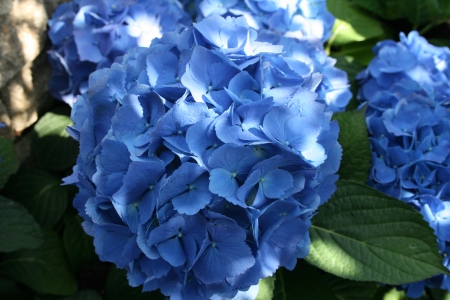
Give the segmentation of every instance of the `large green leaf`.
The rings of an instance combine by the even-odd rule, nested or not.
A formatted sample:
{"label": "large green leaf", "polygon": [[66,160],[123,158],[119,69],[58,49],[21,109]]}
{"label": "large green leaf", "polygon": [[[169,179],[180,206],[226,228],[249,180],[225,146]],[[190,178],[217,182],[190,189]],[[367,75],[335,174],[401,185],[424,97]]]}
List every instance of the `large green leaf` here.
{"label": "large green leaf", "polygon": [[24,207],[15,201],[0,196],[0,252],[11,252],[23,248],[30,249],[38,247],[42,244],[43,240],[42,233],[39,226],[34,219]]}
{"label": "large green leaf", "polygon": [[85,233],[81,225],[82,218],[76,215],[66,215],[64,219],[64,226],[63,241],[66,252],[69,259],[70,264],[73,270],[76,271],[90,261],[95,257],[95,253],[93,243],[93,238]]}
{"label": "large green leaf", "polygon": [[134,288],[130,286],[126,277],[126,271],[124,270],[118,269],[113,266],[108,274],[105,291],[107,300],[162,300],[166,298],[158,291],[152,292],[142,292],[142,288],[138,287]]}
{"label": "large green leaf", "polygon": [[310,229],[311,249],[307,261],[328,272],[344,278],[356,280],[381,282],[389,284],[399,284],[417,281],[442,273],[449,273],[442,265],[435,236],[431,227],[423,220],[422,215],[407,204],[389,197],[367,186],[356,182],[343,180],[337,183],[337,191],[328,202],[321,206],[312,221],[312,225]]}
{"label": "large green leaf", "polygon": [[19,170],[18,173],[10,177],[10,179],[2,192],[2,194],[22,204],[32,214],[35,219],[41,226],[50,228],[57,224],[61,219],[67,207],[69,199],[67,187],[61,185],[61,179],[47,172],[36,169]]}
{"label": "large green leaf", "polygon": [[367,130],[365,119],[365,109],[361,109],[361,110],[337,113],[333,115],[333,118],[338,121],[340,128],[340,132],[338,140],[343,149],[343,154],[339,172],[340,178],[343,179],[353,180],[366,183],[368,179],[369,172],[371,165],[371,153]]}
{"label": "large green leaf", "polygon": [[63,170],[68,168],[75,164],[79,147],[77,142],[70,137],[66,131],[66,127],[72,124],[72,122],[69,116],[70,112],[69,108],[63,107],[47,113],[41,118],[39,120],[34,127],[34,137],[32,145],[33,154],[41,167],[48,170]]}
{"label": "large green leaf", "polygon": [[321,274],[319,273],[318,269],[303,261],[299,261],[296,267],[293,271],[289,271],[284,268],[278,269],[275,276],[275,286],[273,300],[307,299],[310,300],[321,300],[325,299],[330,300],[337,300],[337,299],[333,292],[331,287]]}
{"label": "large green leaf", "polygon": [[61,241],[55,232],[47,230],[44,233],[44,242],[42,246],[36,249],[30,250],[21,250],[11,253],[5,254],[0,264],[0,270],[9,277],[21,283],[30,287],[37,292],[41,294],[64,295],[72,295],[77,289],[77,284],[69,269],[63,246]]}
{"label": "large green leaf", "polygon": [[332,35],[329,40],[329,43],[333,45],[342,45],[357,41],[362,41],[379,36],[383,35],[383,29],[378,21],[352,6],[350,0],[327,0],[327,6],[330,12],[337,18],[332,31],[333,31]]}
{"label": "large green leaf", "polygon": [[8,179],[10,175],[14,174],[18,169],[19,165],[14,148],[12,141],[2,137],[0,137],[0,189],[3,188]]}

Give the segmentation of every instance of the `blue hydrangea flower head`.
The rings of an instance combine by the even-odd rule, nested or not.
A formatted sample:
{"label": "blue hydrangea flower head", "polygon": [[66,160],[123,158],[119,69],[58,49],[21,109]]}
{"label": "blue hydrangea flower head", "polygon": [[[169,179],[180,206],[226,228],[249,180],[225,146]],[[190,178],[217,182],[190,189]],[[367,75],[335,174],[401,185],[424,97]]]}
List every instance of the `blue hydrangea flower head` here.
{"label": "blue hydrangea flower head", "polygon": [[149,48],[133,48],[109,67],[96,71],[89,77],[89,89],[76,100],[72,112],[73,125],[67,130],[80,144],[80,153],[73,174],[65,182],[76,184],[80,190],[73,203],[83,218],[85,231],[94,237],[95,249],[101,260],[109,261],[126,270],[130,284],[136,286],[142,285],[144,291],[159,289],[164,295],[179,299],[205,299],[230,298],[244,294],[254,298],[257,293],[254,287],[260,279],[272,275],[281,266],[293,269],[298,258],[304,258],[309,252],[309,234],[310,219],[319,205],[327,201],[334,191],[342,150],[337,140],[339,128],[325,102],[318,97],[322,76],[318,69],[283,51],[284,44],[258,39],[258,33],[248,25],[245,18],[210,16],[189,27],[180,27],[153,41]]}
{"label": "blue hydrangea flower head", "polygon": [[111,66],[116,57],[123,55],[130,49],[137,46],[148,47],[154,38],[159,37],[164,33],[175,29],[178,24],[190,25],[191,17],[184,11],[182,5],[176,0],[73,0],[73,1],[59,5],[48,22],[49,28],[48,34],[53,46],[47,54],[52,68],[52,74],[49,85],[50,92],[56,98],[64,101],[72,106],[77,96],[88,89],[88,76],[95,70]]}
{"label": "blue hydrangea flower head", "polygon": [[259,30],[268,29],[284,36],[300,39],[307,38],[316,38],[324,42],[331,36],[331,32],[335,19],[332,14],[327,11],[325,0],[284,0],[280,1],[268,0],[261,1],[257,0],[242,1],[234,0],[196,0],[197,19],[201,19],[212,15],[231,16],[244,16],[251,27]]}
{"label": "blue hydrangea flower head", "polygon": [[[448,181],[450,173],[450,113],[448,99],[450,95],[450,75],[449,77],[450,50],[445,47],[437,47],[430,44],[415,31],[407,35],[401,33],[399,43],[390,40],[379,42],[373,49],[375,56],[366,70],[357,75],[362,84],[357,97],[367,103],[366,118],[372,150],[372,167],[369,181],[370,185],[417,208],[435,231],[442,253],[446,253],[450,238],[448,227],[450,193]],[[404,286],[409,297],[421,297],[425,286],[439,286],[448,290],[450,283],[448,276],[441,275],[429,280]],[[444,254],[444,266],[449,267],[448,262]]]}

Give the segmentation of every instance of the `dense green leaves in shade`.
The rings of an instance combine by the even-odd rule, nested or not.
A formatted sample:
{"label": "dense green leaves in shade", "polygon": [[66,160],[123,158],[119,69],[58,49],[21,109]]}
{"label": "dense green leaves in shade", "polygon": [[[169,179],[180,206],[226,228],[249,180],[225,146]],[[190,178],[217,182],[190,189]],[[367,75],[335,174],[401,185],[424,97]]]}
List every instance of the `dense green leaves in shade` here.
{"label": "dense green leaves in shade", "polygon": [[273,294],[273,300],[307,299],[310,300],[321,300],[325,299],[330,300],[335,300],[339,299],[335,297],[331,287],[320,273],[318,269],[303,261],[299,260],[295,269],[292,272],[283,268],[278,269],[275,275],[275,288]]}
{"label": "dense green leaves in shade", "polygon": [[443,290],[439,288],[433,288],[435,289],[430,289],[430,294],[432,295],[433,299],[434,300],[450,300],[450,292]]}
{"label": "dense green leaves in shade", "polygon": [[413,25],[414,29],[416,29],[429,23],[440,23],[440,19],[447,17],[443,12],[444,12],[438,0],[410,0],[406,1],[398,1],[401,8],[409,22]]}
{"label": "dense green leaves in shade", "polygon": [[18,170],[19,164],[17,159],[12,141],[2,137],[0,137],[0,189],[3,188],[8,179],[10,175],[15,173]]}
{"label": "dense green leaves in shade", "polygon": [[340,69],[346,72],[349,80],[350,88],[351,93],[352,92],[353,96],[351,100],[345,109],[348,111],[357,109],[360,103],[356,98],[358,90],[358,84],[356,78],[355,80],[356,75],[364,69],[364,66],[351,56],[336,55],[332,57],[337,60],[335,66],[335,67]]}
{"label": "dense green leaves in shade", "polygon": [[71,300],[102,300],[102,298],[97,292],[93,290],[88,289],[86,290],[81,290],[76,293],[73,295],[64,299]]}
{"label": "dense green leaves in shade", "polygon": [[10,279],[2,277],[0,277],[0,299],[11,300],[18,300],[31,299],[33,294],[33,291],[25,289],[16,282]]}
{"label": "dense green leaves in shade", "polygon": [[275,284],[275,282],[274,284],[275,278],[273,277],[266,277],[268,278],[261,279],[259,282],[259,292],[256,299],[254,300],[272,300],[273,296],[273,292]]}
{"label": "dense green leaves in shade", "polygon": [[435,236],[432,229],[423,219],[420,213],[407,204],[389,197],[367,186],[351,181],[342,180],[337,183],[338,189],[329,201],[320,207],[317,214],[312,220],[312,225],[309,231],[311,239],[311,251],[306,259],[311,263],[328,272],[341,277],[355,280],[368,281],[375,281],[390,284],[399,284],[417,281],[442,273],[449,273],[442,265]]}
{"label": "dense green leaves in shade", "polygon": [[357,41],[362,41],[383,35],[383,30],[379,22],[368,15],[354,8],[349,0],[327,0],[327,6],[329,10],[337,19],[334,25],[332,35],[327,43],[334,45],[342,45]]}
{"label": "dense green leaves in shade", "polygon": [[334,293],[336,297],[340,300],[373,300],[381,284],[375,282],[371,282],[355,281],[346,279],[332,275],[333,274],[326,273],[324,276],[331,286]]}
{"label": "dense green leaves in shade", "polygon": [[338,140],[344,150],[343,153],[339,174],[341,179],[353,180],[365,183],[367,182],[371,164],[371,153],[365,120],[365,109],[334,114],[333,118],[338,121],[340,128],[340,132]]}
{"label": "dense green leaves in shade", "polygon": [[[373,300],[412,300],[406,295],[405,291],[401,290],[397,290],[397,288],[389,286],[385,286],[387,287],[382,288]],[[414,299],[418,300],[438,300],[436,299],[429,298],[425,292],[421,297],[417,298]]]}
{"label": "dense green leaves in shade", "polygon": [[349,56],[353,57],[356,61],[360,63],[364,66],[367,66],[374,57],[372,49],[375,44],[381,39],[379,38],[375,38],[360,42],[355,42],[344,45],[341,46],[336,54],[342,55]]}
{"label": "dense green leaves in shade", "polygon": [[93,238],[85,233],[81,225],[82,218],[76,215],[66,214],[64,220],[64,224],[63,241],[64,245],[72,270],[76,271],[83,266],[91,261],[95,256],[95,252],[93,244]]}
{"label": "dense green leaves in shade", "polygon": [[118,269],[112,266],[107,278],[106,287],[105,291],[107,300],[162,300],[166,298],[158,291],[150,292],[142,292],[142,287],[138,287],[134,288],[129,286],[126,276],[126,271],[124,270]]}
{"label": "dense green leaves in shade", "polygon": [[62,242],[54,231],[44,230],[44,242],[42,246],[36,249],[30,250],[21,250],[4,255],[0,265],[1,272],[11,278],[23,284],[28,286],[40,294],[65,295],[72,295],[77,289],[77,284],[71,272],[70,273]]}
{"label": "dense green leaves in shade", "polygon": [[406,17],[402,9],[401,10],[400,2],[405,0],[369,0],[371,1],[365,0],[352,0],[352,3],[357,6],[367,10],[367,11],[376,15],[384,19],[391,20],[399,19]]}
{"label": "dense green leaves in shade", "polygon": [[72,124],[70,117],[70,110],[67,106],[47,113],[38,121],[34,127],[34,137],[32,147],[33,154],[41,167],[48,170],[63,170],[68,168],[75,164],[78,153],[78,143],[70,137],[66,131],[66,127]]}
{"label": "dense green leaves in shade", "polygon": [[12,200],[0,196],[0,252],[11,252],[23,248],[30,249],[38,247],[42,244],[43,240],[42,233],[39,226],[34,219],[22,205]]}
{"label": "dense green leaves in shade", "polygon": [[26,170],[21,170],[16,174],[12,176],[2,192],[2,194],[20,203],[32,214],[35,219],[41,226],[50,228],[57,224],[61,219],[68,205],[69,200],[67,187],[61,185],[61,179],[51,174],[41,170],[35,169],[28,169]]}

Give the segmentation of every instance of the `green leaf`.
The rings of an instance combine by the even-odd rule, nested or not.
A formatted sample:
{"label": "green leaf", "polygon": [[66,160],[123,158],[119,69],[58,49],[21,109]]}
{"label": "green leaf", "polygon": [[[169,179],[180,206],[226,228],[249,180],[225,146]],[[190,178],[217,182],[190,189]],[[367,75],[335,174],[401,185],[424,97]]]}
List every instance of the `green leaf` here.
{"label": "green leaf", "polygon": [[41,170],[35,169],[29,169],[25,170],[21,170],[16,174],[12,176],[2,192],[2,194],[20,203],[32,214],[35,219],[41,226],[50,228],[57,224],[61,219],[68,205],[69,199],[67,192],[68,188],[61,185],[61,179],[51,174]]}
{"label": "green leaf", "polygon": [[89,262],[95,257],[95,253],[93,243],[93,238],[85,233],[81,225],[82,218],[76,215],[67,215],[64,219],[64,226],[63,241],[64,245],[72,270],[76,271]]}
{"label": "green leaf", "polygon": [[69,270],[62,243],[56,233],[46,230],[44,233],[44,242],[42,246],[36,249],[30,250],[21,250],[11,253],[5,254],[0,264],[0,268],[5,275],[23,284],[28,286],[40,294],[65,295],[72,295],[77,289],[77,284],[73,276]]}
{"label": "green leaf", "polygon": [[127,279],[125,270],[118,269],[113,266],[110,271],[107,278],[105,291],[107,300],[162,300],[166,298],[158,291],[152,292],[142,292],[142,287],[135,287],[137,288],[130,287]]}
{"label": "green leaf", "polygon": [[383,30],[381,24],[373,18],[354,8],[348,0],[328,0],[327,3],[328,10],[337,18],[332,31],[332,35],[328,42],[331,45],[342,45],[358,41],[362,41],[383,35]]}
{"label": "green leaf", "polygon": [[448,270],[442,265],[435,236],[432,229],[424,219],[421,214],[405,203],[387,196],[365,185],[350,181],[342,180],[337,183],[337,190],[330,200],[319,208],[318,212],[312,220],[312,225],[309,232],[311,239],[311,249],[307,261],[328,272],[347,279],[366,281],[375,281],[394,285],[418,281],[442,273],[448,274]]}
{"label": "green leaf", "polygon": [[0,189],[3,188],[9,177],[11,175],[17,172],[19,165],[14,148],[12,141],[2,137],[0,137]]}
{"label": "green leaf", "polygon": [[39,120],[34,127],[34,132],[32,144],[32,152],[41,167],[47,170],[64,170],[74,165],[79,151],[78,143],[67,134],[66,127],[73,124],[69,116],[71,110],[67,107],[63,107],[47,113],[41,118]]}
{"label": "green leaf", "polygon": [[358,181],[363,183],[367,182],[371,164],[371,153],[365,118],[365,109],[339,113],[334,113],[333,118],[338,121],[340,128],[340,132],[338,140],[343,149],[343,154],[339,171],[340,178],[345,179]]}
{"label": "green leaf", "polygon": [[11,252],[22,248],[31,249],[36,248],[42,245],[43,239],[42,233],[39,226],[34,219],[23,206],[16,202],[4,197],[0,196],[0,252]]}
{"label": "green leaf", "polygon": [[331,287],[324,279],[323,275],[319,273],[318,269],[303,261],[304,260],[298,260],[296,268],[292,271],[287,270],[284,268],[279,268],[275,275],[275,286],[273,300],[307,299],[310,300],[321,300],[325,299],[330,300],[337,300],[337,299],[333,292]]}
{"label": "green leaf", "polygon": [[259,286],[259,291],[256,299],[254,300],[272,300],[273,298],[273,292],[275,284],[274,285],[275,278],[273,277],[266,277],[268,278],[261,279],[258,284]]}
{"label": "green leaf", "polygon": [[31,299],[34,293],[33,291],[25,289],[16,282],[10,279],[2,277],[0,277],[0,299],[15,300]]}

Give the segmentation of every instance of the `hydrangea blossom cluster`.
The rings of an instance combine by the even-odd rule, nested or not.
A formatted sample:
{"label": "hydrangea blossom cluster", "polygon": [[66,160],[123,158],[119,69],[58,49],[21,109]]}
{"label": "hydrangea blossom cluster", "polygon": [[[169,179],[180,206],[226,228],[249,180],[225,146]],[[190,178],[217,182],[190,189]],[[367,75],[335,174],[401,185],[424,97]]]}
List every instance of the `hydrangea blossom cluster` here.
{"label": "hydrangea blossom cluster", "polygon": [[244,16],[250,26],[257,30],[268,29],[282,35],[299,39],[308,38],[317,38],[324,42],[331,36],[331,30],[334,24],[335,18],[326,8],[326,0],[248,0],[244,1],[234,0],[196,0],[196,6],[198,14],[198,19],[212,15],[233,16]]}
{"label": "hydrangea blossom cluster", "polygon": [[334,191],[342,150],[337,140],[339,129],[324,101],[317,101],[317,90],[323,76],[303,62],[283,52],[283,46],[258,40],[257,32],[248,26],[245,18],[210,16],[190,27],[181,27],[154,40],[149,48],[135,48],[107,68],[94,72],[90,77],[88,91],[77,99],[72,111],[73,126],[67,130],[80,144],[80,152],[73,175],[65,180],[80,187],[73,204],[85,220],[83,226],[87,233],[93,236],[96,251],[100,258],[127,270],[129,282],[134,286],[143,285],[143,291],[159,289],[172,299],[213,299],[217,297],[231,298],[257,284],[259,279],[272,275],[279,267],[294,268],[298,259],[309,254],[309,234],[310,219],[319,205],[327,201]]}
{"label": "hydrangea blossom cluster", "polygon": [[[435,231],[443,258],[443,264],[450,269],[450,263],[448,257],[450,253],[450,184],[448,180],[450,176],[450,112],[449,108],[450,84],[450,50],[445,47],[436,47],[430,44],[416,32],[411,32],[408,36],[401,34],[399,43],[391,40],[379,42],[374,48],[375,57],[366,69],[358,75],[362,84],[358,98],[368,102],[366,117],[372,151],[372,167],[368,184],[387,194],[402,200],[416,207]],[[435,278],[405,286],[409,297],[421,297],[425,285],[432,287],[439,286],[443,289],[450,290],[450,278],[446,275],[441,275]]]}
{"label": "hydrangea blossom cluster", "polygon": [[97,69],[110,67],[116,57],[124,55],[130,49],[137,46],[148,47],[155,36],[160,38],[163,33],[174,30],[179,23],[187,25],[191,24],[191,17],[183,10],[183,6],[176,0],[73,0],[57,7],[52,17],[48,22],[49,28],[48,34],[52,43],[52,49],[47,53],[52,69],[52,74],[49,85],[50,92],[54,97],[72,105],[77,96],[88,88],[88,76]]}

